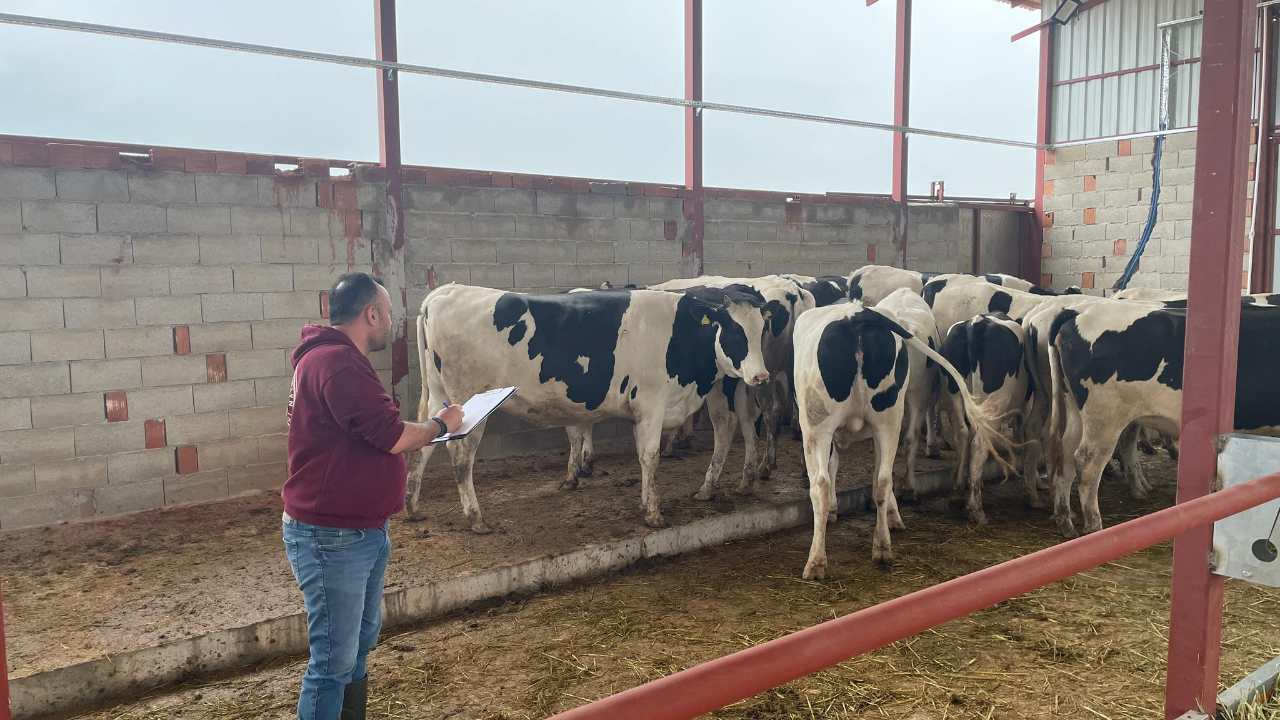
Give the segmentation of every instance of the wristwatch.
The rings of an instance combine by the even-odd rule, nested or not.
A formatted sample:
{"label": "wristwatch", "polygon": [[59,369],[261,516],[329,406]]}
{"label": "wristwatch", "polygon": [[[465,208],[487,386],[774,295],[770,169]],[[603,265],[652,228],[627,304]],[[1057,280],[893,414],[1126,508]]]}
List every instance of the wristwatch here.
{"label": "wristwatch", "polygon": [[440,437],[448,434],[448,428],[446,423],[441,418],[437,417],[430,418],[438,424],[440,432],[436,437]]}

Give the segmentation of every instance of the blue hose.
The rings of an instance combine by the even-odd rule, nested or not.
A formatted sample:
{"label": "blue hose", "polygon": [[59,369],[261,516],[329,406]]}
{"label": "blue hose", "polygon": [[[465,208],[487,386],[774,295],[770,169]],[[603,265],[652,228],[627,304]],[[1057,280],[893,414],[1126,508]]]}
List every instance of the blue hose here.
{"label": "blue hose", "polygon": [[1153,182],[1151,199],[1148,217],[1142,232],[1140,241],[1127,265],[1121,278],[1113,289],[1117,291],[1125,289],[1139,265],[1139,261],[1152,234],[1157,216],[1157,208],[1161,190],[1161,170],[1163,145],[1165,138],[1164,131],[1167,129],[1165,123],[1161,123],[1160,128],[1161,134],[1156,137],[1154,147]]}

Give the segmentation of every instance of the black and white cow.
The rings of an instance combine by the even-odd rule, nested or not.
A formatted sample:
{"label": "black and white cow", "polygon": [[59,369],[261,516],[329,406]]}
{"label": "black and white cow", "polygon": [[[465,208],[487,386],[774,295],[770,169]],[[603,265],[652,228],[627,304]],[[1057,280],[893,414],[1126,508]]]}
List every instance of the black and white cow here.
{"label": "black and white cow", "polygon": [[[931,410],[937,405],[939,386],[939,371],[936,363],[921,353],[909,353],[909,384],[905,396],[903,436],[906,440],[906,473],[903,485],[897,486],[897,495],[907,502],[914,502],[917,495],[915,472],[922,424],[926,432],[926,446],[931,456],[937,456],[938,429],[932,421]],[[918,294],[905,287],[892,293],[877,304],[876,308],[890,314],[918,340],[932,349],[938,349],[943,343],[931,310]]]}
{"label": "black and white cow", "polygon": [[785,274],[780,276],[795,283],[798,287],[809,292],[814,297],[815,307],[825,307],[848,297],[848,278],[837,276],[824,276],[818,277],[790,274]]}
{"label": "black and white cow", "polygon": [[[810,478],[810,494],[814,515],[814,534],[809,557],[803,573],[806,579],[825,578],[827,562],[825,546],[827,522],[835,517],[836,499],[834,479],[838,469],[838,448],[871,438],[876,452],[872,495],[877,514],[872,553],[874,562],[892,563],[889,528],[904,528],[893,490],[892,466],[901,429],[909,377],[908,346],[926,355],[952,376],[958,377],[948,362],[889,316],[889,312],[851,301],[813,310],[799,317],[795,335],[795,373],[805,456]],[[988,414],[963,392],[967,416],[981,440],[1009,447]]]}
{"label": "black and white cow", "polygon": [[[771,378],[776,378],[790,367],[792,356],[792,337],[796,320],[802,313],[813,308],[815,303],[812,294],[780,276],[768,276],[753,278],[732,278],[715,276],[670,280],[650,287],[654,290],[683,291],[693,288],[715,288],[732,290],[754,295],[762,301],[767,322],[762,347],[766,365]],[[790,404],[790,398],[777,382],[767,386],[744,389],[750,400],[746,407],[759,406],[760,433],[763,437],[763,451],[754,471],[748,470],[741,488],[749,488],[756,478],[767,479],[777,466],[776,456],[783,404]],[[740,429],[751,453],[756,452],[748,436],[757,433],[754,417],[751,424]],[[682,427],[682,434],[692,433],[692,419]],[[755,456],[750,453],[746,461],[751,462]]]}
{"label": "black and white cow", "polygon": [[[994,417],[1005,418],[1015,425],[1015,439],[1022,439],[1022,417],[1029,399],[1028,373],[1023,368],[1024,331],[1021,325],[1002,313],[986,313],[951,326],[942,343],[941,353],[964,379],[974,400]],[[947,377],[944,392],[953,430],[957,435],[957,462],[953,502],[963,498],[967,478],[968,494],[966,504],[970,521],[980,525],[986,524],[982,498],[983,479],[988,453],[986,445],[973,437],[972,429],[962,421],[963,409],[960,387],[954,379]],[[1023,474],[1031,498],[1037,498],[1036,483],[1038,476],[1033,470]]]}
{"label": "black and white cow", "polygon": [[[769,379],[760,346],[765,321],[758,302],[732,302],[717,306],[684,294],[642,290],[590,292],[535,296],[449,283],[435,290],[424,300],[418,324],[418,350],[424,388],[418,416],[425,420],[449,403],[462,402],[479,392],[512,385],[520,389],[501,410],[539,427],[583,427],[611,417],[633,420],[642,473],[642,500],[646,525],[664,527],[654,480],[663,430],[678,426],[701,405],[716,381],[725,376],[740,378],[753,387]],[[474,493],[472,470],[484,429],[483,423],[462,440],[447,443],[464,512],[474,532],[489,532]],[[435,446],[429,445],[409,478],[405,508],[411,517],[417,516],[422,470]]]}
{"label": "black and white cow", "polygon": [[847,279],[848,299],[859,301],[870,306],[875,305],[896,290],[905,288],[919,294],[925,283],[937,273],[924,274],[920,272],[882,265],[869,265],[854,270]]}
{"label": "black and white cow", "polygon": [[[1076,535],[1070,512],[1070,485],[1078,470],[1085,533],[1095,532],[1103,527],[1096,494],[1101,474],[1120,437],[1129,425],[1135,422],[1175,437],[1180,432],[1186,315],[1184,310],[1155,308],[1143,303],[1118,302],[1086,305],[1060,311],[1052,322],[1050,342],[1054,406],[1052,424],[1063,426],[1060,469],[1053,477],[1054,520],[1065,537]],[[1234,423],[1237,430],[1272,436],[1280,434],[1280,384],[1275,383],[1274,360],[1280,350],[1280,308],[1242,303]]]}

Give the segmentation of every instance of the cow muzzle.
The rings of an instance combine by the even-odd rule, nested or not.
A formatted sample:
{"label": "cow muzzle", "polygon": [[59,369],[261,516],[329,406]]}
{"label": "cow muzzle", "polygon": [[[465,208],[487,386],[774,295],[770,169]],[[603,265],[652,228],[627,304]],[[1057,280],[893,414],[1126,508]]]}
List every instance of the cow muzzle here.
{"label": "cow muzzle", "polygon": [[770,379],[769,373],[757,373],[746,379],[747,384],[752,387],[760,386],[768,383]]}

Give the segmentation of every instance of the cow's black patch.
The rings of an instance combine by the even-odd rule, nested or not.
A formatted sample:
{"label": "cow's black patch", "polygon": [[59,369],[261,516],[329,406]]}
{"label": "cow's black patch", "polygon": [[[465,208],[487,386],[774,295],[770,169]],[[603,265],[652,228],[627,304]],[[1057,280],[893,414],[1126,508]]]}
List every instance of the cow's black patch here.
{"label": "cow's black patch", "polygon": [[[599,291],[595,292],[537,296],[504,293],[495,304],[494,325],[499,332],[510,329],[507,341],[515,346],[527,331],[523,318],[527,312],[533,319],[535,329],[528,341],[528,354],[530,361],[541,357],[539,377],[541,383],[557,380],[566,384],[566,397],[593,410],[603,403],[613,378],[616,348],[622,317],[630,305],[630,293],[622,291]],[[579,358],[587,358],[587,370],[579,362]]]}
{"label": "cow's black patch", "polygon": [[1003,291],[996,291],[989,300],[988,312],[995,313],[1008,313],[1012,305],[1013,298],[1010,293]]}
{"label": "cow's black patch", "polygon": [[[732,284],[722,288],[699,286],[677,291],[687,297],[708,305],[714,312],[710,317],[720,324],[720,348],[737,369],[748,354],[748,339],[744,328],[731,318],[725,303],[744,304],[758,309],[763,313],[766,307],[761,292],[745,284]],[[676,322],[676,327],[680,326],[682,319],[678,308]],[[707,392],[700,384],[699,396],[705,396]],[[710,357],[710,361],[714,366],[714,352]],[[669,348],[667,359],[671,359],[671,349]],[[671,366],[669,361],[667,370],[671,373]],[[782,307],[775,301],[772,305]]]}
{"label": "cow's black patch", "polygon": [[827,307],[849,296],[847,279],[835,276],[823,276],[817,278],[812,282],[796,283],[813,295],[816,307]]}
{"label": "cow's black patch", "polygon": [[629,375],[624,377],[620,386],[619,393],[625,393],[630,380]]}
{"label": "cow's black patch", "polygon": [[987,274],[983,276],[985,280],[989,283],[1000,286],[1003,286],[1003,279],[999,275],[993,274]]}
{"label": "cow's black patch", "polygon": [[[1007,316],[992,317],[983,315],[952,327],[944,341],[942,354],[963,377],[968,377],[977,371],[984,393],[990,394],[996,391],[1010,378],[1016,375],[1022,364],[1022,350],[1015,332],[996,320],[1008,320]],[[948,374],[947,385],[950,394],[959,392],[958,384]]]}
{"label": "cow's black patch", "polygon": [[892,407],[897,403],[898,397],[906,379],[909,366],[908,350],[905,343],[900,346],[894,367],[894,380],[892,385],[883,391],[874,395],[871,401],[872,408],[877,412],[882,412]]}
{"label": "cow's black patch", "polygon": [[1108,382],[1154,380],[1174,390],[1181,390],[1183,374],[1183,348],[1185,336],[1185,314],[1156,310],[1138,318],[1124,330],[1106,330],[1091,343],[1085,340],[1076,324],[1078,313],[1069,309],[1056,316],[1050,331],[1050,339],[1059,349],[1063,375],[1078,406],[1084,408],[1091,391],[1084,385],[1086,381],[1096,385]]}
{"label": "cow's black patch", "polygon": [[732,412],[736,412],[736,394],[737,388],[740,382],[739,378],[725,376],[722,380],[721,389],[725,396],[727,401],[728,409]]}
{"label": "cow's black patch", "polygon": [[[926,338],[928,347],[933,350],[937,350],[934,340],[932,336]],[[936,364],[934,360],[926,355],[926,368],[932,368]]]}
{"label": "cow's black patch", "polygon": [[1071,286],[1066,289],[1063,294],[1066,295],[1082,295],[1083,293],[1082,288],[1075,286]]}
{"label": "cow's black patch", "polygon": [[1050,289],[1033,285],[1028,291],[1030,294],[1042,296],[1057,296],[1057,293]]}
{"label": "cow's black patch", "polygon": [[947,282],[946,278],[941,280],[931,280],[923,286],[922,297],[932,309],[936,296],[945,289]]}
{"label": "cow's black patch", "polygon": [[847,297],[852,300],[860,300],[863,296],[863,290],[860,285],[861,275],[859,275],[852,278],[847,287]]}
{"label": "cow's black patch", "polygon": [[929,283],[935,278],[944,273],[932,272],[925,272],[921,274],[922,279],[922,283]]}
{"label": "cow's black patch", "polygon": [[[742,327],[730,319],[727,308],[697,299],[695,291],[685,291],[678,302],[666,356],[667,376],[676,379],[683,387],[695,383],[698,396],[706,397],[719,374],[714,349],[717,328],[721,334],[720,346],[728,358],[738,366],[747,355],[747,337]],[[720,289],[722,300],[725,291]],[[703,325],[704,318],[710,321]]]}
{"label": "cow's black patch", "polygon": [[633,400],[637,397],[638,387],[639,386],[633,386],[631,391],[630,396]]}
{"label": "cow's black patch", "polygon": [[433,356],[434,364],[437,370],[440,371],[442,367],[442,362],[441,358],[438,354],[433,351]]}
{"label": "cow's black patch", "polygon": [[1266,300],[1269,305],[1276,306],[1280,306],[1280,294],[1270,294],[1266,296]]}
{"label": "cow's black patch", "polygon": [[877,387],[894,368],[896,356],[893,334],[906,338],[910,334],[900,326],[877,312],[867,310],[831,323],[824,328],[818,344],[817,357],[820,374],[830,397],[840,403],[849,398],[854,382],[860,371],[868,387]]}
{"label": "cow's black patch", "polygon": [[1249,305],[1255,304],[1257,302],[1256,298],[1249,295],[1246,295],[1241,297],[1242,304]]}

